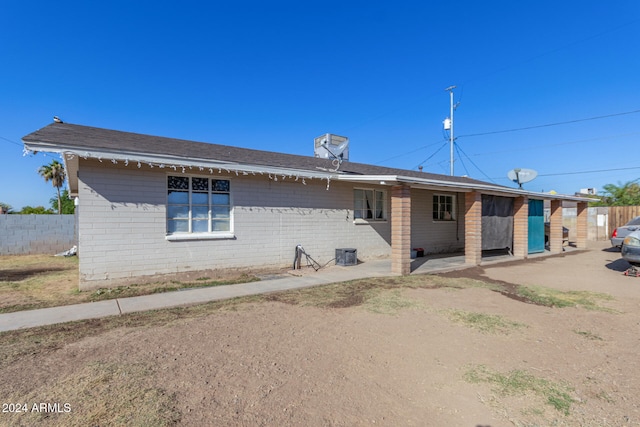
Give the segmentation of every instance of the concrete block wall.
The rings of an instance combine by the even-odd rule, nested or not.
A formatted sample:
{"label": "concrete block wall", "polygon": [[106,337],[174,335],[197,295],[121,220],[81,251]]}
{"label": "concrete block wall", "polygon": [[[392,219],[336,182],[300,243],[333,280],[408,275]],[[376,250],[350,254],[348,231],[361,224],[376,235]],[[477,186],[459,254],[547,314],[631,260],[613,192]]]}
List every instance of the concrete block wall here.
{"label": "concrete block wall", "polygon": [[55,254],[68,250],[76,244],[75,233],[75,215],[36,215],[2,214],[0,218],[0,255],[50,254]]}
{"label": "concrete block wall", "polygon": [[[449,253],[464,250],[465,234],[465,200],[464,193],[425,190],[413,188],[411,192],[411,248],[423,248],[427,254],[432,253]],[[433,194],[443,194],[455,196],[456,202],[456,219],[452,221],[439,221],[433,220]]]}
{"label": "concrete block wall", "polygon": [[[293,264],[295,246],[300,243],[312,257],[323,264],[334,258],[336,248],[351,247],[358,249],[358,258],[363,259],[390,255],[390,221],[371,222],[363,224],[355,222],[353,216],[353,184],[332,182],[328,191],[326,181],[306,179],[306,185],[291,178],[272,180],[266,175],[247,176],[214,172],[213,176],[230,180],[235,238],[170,241],[166,239],[166,216],[167,176],[182,173],[168,169],[105,164],[92,160],[81,160],[79,180],[79,207],[82,213],[79,218],[80,262],[81,288],[87,288],[104,285],[101,281],[135,278],[141,276],[210,269],[279,266],[288,266]],[[387,191],[387,212],[390,212],[390,190],[380,186],[371,186]],[[192,176],[212,176],[205,172]]]}
{"label": "concrete block wall", "polygon": [[[607,240],[610,238],[611,232],[608,227],[608,207],[589,207],[587,210],[587,241],[598,241]],[[569,238],[571,242],[577,242],[578,218],[577,208],[568,208],[566,207],[562,209],[563,211],[563,225],[569,229]]]}

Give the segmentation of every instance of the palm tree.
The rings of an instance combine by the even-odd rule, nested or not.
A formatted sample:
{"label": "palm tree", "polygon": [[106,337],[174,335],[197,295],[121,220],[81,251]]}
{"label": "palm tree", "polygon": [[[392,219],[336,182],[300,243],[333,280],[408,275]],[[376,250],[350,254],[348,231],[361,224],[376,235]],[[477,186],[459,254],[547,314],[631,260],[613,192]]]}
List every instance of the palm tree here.
{"label": "palm tree", "polygon": [[52,160],[51,164],[42,166],[38,169],[38,173],[45,179],[45,183],[51,181],[53,186],[57,189],[58,208],[58,214],[62,214],[62,206],[60,189],[63,185],[65,181],[66,177],[66,173],[63,165],[56,160]]}

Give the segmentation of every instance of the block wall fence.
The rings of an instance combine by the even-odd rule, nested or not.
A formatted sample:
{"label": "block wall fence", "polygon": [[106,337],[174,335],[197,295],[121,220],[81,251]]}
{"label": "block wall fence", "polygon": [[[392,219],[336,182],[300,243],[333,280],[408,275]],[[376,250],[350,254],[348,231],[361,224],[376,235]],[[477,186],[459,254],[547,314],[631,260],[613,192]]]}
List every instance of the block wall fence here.
{"label": "block wall fence", "polygon": [[2,214],[0,218],[0,255],[55,254],[68,250],[77,244],[76,231],[76,215],[36,215]]}

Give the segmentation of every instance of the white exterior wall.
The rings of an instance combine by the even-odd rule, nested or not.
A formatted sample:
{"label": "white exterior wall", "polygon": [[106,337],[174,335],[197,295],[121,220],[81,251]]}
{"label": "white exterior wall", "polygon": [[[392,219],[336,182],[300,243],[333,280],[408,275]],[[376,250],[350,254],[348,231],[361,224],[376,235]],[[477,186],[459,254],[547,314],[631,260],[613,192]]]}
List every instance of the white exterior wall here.
{"label": "white exterior wall", "polygon": [[[411,244],[412,248],[424,248],[425,254],[457,252],[464,249],[465,236],[464,223],[464,193],[459,193],[444,191],[437,191],[417,189],[411,189]],[[453,195],[456,200],[456,221],[433,221],[433,194]]]}
{"label": "white exterior wall", "polygon": [[[214,172],[214,176],[230,180],[235,239],[167,241],[166,234],[167,175],[181,175],[181,170],[140,167],[132,163],[127,166],[81,159],[79,179],[79,235],[81,288],[86,289],[104,285],[103,280],[118,281],[142,276],[212,269],[275,266],[288,266],[293,264],[295,246],[300,243],[317,262],[325,264],[335,257],[335,248],[356,247],[360,259],[390,255],[390,221],[367,224],[355,224],[353,220],[353,184],[332,182],[328,191],[326,181],[306,179],[307,185],[293,178],[270,180],[267,175],[247,176]],[[387,189],[387,212],[390,213],[390,190]],[[205,172],[192,176],[211,176]]]}

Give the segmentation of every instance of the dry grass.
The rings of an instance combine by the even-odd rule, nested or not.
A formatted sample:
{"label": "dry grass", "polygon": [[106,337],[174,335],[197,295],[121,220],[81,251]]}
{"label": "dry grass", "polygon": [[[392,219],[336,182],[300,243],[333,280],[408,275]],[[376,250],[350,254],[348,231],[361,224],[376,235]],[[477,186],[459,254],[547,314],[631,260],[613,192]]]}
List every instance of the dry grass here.
{"label": "dry grass", "polygon": [[66,305],[110,299],[137,296],[188,288],[207,287],[250,282],[259,280],[255,275],[237,272],[232,274],[226,273],[219,278],[212,275],[186,280],[159,281],[151,283],[143,283],[91,291],[78,291],[78,257],[56,257],[48,255],[23,255],[19,256],[0,256],[0,313]]}
{"label": "dry grass", "polygon": [[502,316],[475,312],[470,312],[462,310],[455,310],[451,309],[444,312],[451,320],[484,333],[493,334],[508,334],[520,328],[526,327],[526,325],[521,323],[508,320]]}
{"label": "dry grass", "polygon": [[0,256],[0,312],[5,312],[76,303],[87,301],[86,296],[78,293],[78,262],[77,257],[57,257],[46,255],[28,255],[24,256]]}
{"label": "dry grass", "polygon": [[49,425],[73,426],[102,425],[168,426],[175,425],[180,421],[180,412],[175,406],[175,398],[153,383],[154,367],[148,364],[138,363],[131,364],[95,362],[85,366],[76,373],[53,383],[43,383],[32,389],[28,395],[17,397],[8,396],[8,401],[17,402],[40,402],[42,396],[49,396],[49,402],[55,402],[62,411],[66,410],[64,418],[52,417],[49,413],[29,410],[25,413],[17,414],[14,419],[24,425],[39,425],[45,422]]}
{"label": "dry grass", "polygon": [[490,369],[483,365],[478,365],[469,367],[463,378],[469,382],[476,383],[488,383],[497,394],[503,397],[522,395],[534,395],[539,397],[546,404],[551,406],[565,415],[569,415],[571,407],[576,401],[572,395],[574,391],[570,385],[535,376],[523,370],[513,370],[505,374]]}

